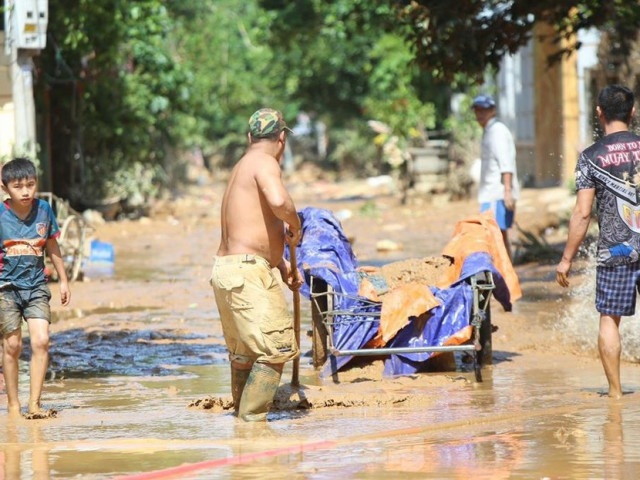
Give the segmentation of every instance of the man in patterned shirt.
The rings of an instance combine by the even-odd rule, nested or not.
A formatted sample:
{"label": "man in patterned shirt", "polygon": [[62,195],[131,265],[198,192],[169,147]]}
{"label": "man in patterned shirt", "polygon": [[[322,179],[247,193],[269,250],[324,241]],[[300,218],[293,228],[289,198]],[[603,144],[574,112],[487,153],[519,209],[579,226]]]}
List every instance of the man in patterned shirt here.
{"label": "man in patterned shirt", "polygon": [[597,252],[596,297],[596,308],[600,315],[598,346],[602,362],[609,386],[608,395],[616,399],[622,396],[620,377],[620,362],[621,346],[619,328],[621,317],[635,314],[636,292],[640,285],[640,199],[638,193],[640,182],[640,137],[629,131],[629,125],[635,113],[633,93],[628,88],[618,85],[608,85],[600,91],[597,102],[597,116],[604,129],[605,136],[583,151],[579,157],[575,172],[577,193],[576,205],[571,216],[567,241],[562,258],[557,267],[557,283],[567,288],[571,263],[586,235],[591,216],[593,201],[596,197],[599,229]]}

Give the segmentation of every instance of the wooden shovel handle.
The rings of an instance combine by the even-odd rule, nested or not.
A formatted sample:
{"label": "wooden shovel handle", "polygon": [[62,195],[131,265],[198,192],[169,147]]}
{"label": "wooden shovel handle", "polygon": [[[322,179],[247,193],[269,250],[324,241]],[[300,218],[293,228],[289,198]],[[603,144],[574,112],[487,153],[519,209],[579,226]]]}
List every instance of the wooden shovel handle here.
{"label": "wooden shovel handle", "polygon": [[[299,290],[293,290],[293,297],[294,321],[294,329],[296,344],[298,348],[299,352],[298,356],[293,360],[293,366],[291,384],[292,386],[297,387],[300,385],[299,380],[300,347],[300,295]],[[296,248],[297,247],[289,245],[290,253],[291,274],[297,279],[297,271]]]}

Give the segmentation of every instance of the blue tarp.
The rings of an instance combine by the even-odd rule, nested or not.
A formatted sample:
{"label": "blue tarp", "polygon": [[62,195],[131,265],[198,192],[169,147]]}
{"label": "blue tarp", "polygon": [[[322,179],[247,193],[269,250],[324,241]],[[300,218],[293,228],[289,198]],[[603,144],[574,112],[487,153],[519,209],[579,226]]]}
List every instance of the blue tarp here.
{"label": "blue tarp", "polygon": [[[350,244],[343,231],[341,224],[330,210],[308,207],[298,212],[302,222],[303,239],[296,251],[296,258],[299,270],[305,274],[305,281],[299,292],[306,297],[310,298],[310,275],[324,280],[336,292],[347,295],[357,295],[359,287],[360,278],[356,270],[358,264]],[[289,253],[287,249],[287,259]]]}
{"label": "blue tarp", "polygon": [[[453,335],[469,325],[473,299],[473,294],[471,286],[464,281],[448,289],[439,289],[435,287],[430,288],[441,304],[429,311],[427,320],[423,324],[415,319],[402,329],[396,335],[386,346],[390,348],[397,347],[425,347],[442,346]],[[390,355],[385,361],[384,375],[398,375],[415,373],[424,366],[424,362],[432,356],[434,352],[424,352],[422,353],[398,354]]]}
{"label": "blue tarp", "polygon": [[[363,348],[377,333],[379,325],[379,317],[365,315],[369,313],[380,313],[382,304],[357,296],[361,275],[356,271],[357,261],[340,223],[329,210],[308,207],[299,212],[302,221],[303,239],[296,251],[298,267],[305,275],[305,282],[300,291],[305,297],[310,298],[310,276],[324,280],[335,291],[333,310],[349,313],[334,316],[333,332],[333,344],[339,350],[350,350]],[[430,288],[441,304],[430,312],[430,317],[425,323],[417,322],[415,318],[388,343],[387,347],[439,346],[457,332],[469,325],[473,299],[472,289],[466,280],[477,273],[484,271],[493,271],[497,297],[505,309],[510,309],[509,292],[503,279],[493,265],[489,253],[480,252],[471,255],[465,260],[460,278],[448,289]],[[415,372],[432,354],[421,354],[391,355],[385,363],[385,375],[395,375]],[[333,357],[325,366],[323,375],[334,374],[353,357]]]}
{"label": "blue tarp", "polygon": [[460,275],[452,287],[466,281],[471,277],[479,273],[487,271],[492,271],[495,288],[492,294],[501,305],[505,311],[511,311],[512,307],[509,289],[503,277],[493,264],[490,254],[486,252],[477,252],[467,256],[463,264]]}
{"label": "blue tarp", "polygon": [[[378,318],[364,316],[365,313],[371,311],[379,313],[380,307],[363,298],[358,298],[360,276],[356,270],[358,264],[350,244],[343,231],[341,224],[330,210],[308,207],[299,212],[302,224],[303,239],[296,251],[296,258],[299,270],[304,273],[305,283],[301,286],[300,293],[310,299],[310,284],[311,276],[324,280],[336,294],[333,298],[333,310],[348,312],[352,312],[356,315],[338,315],[334,316],[333,335],[334,346],[339,349],[359,349],[371,339],[377,331],[379,324]],[[334,359],[335,372],[350,361],[352,357],[345,356]]]}
{"label": "blue tarp", "polygon": [[[333,316],[333,342],[335,347],[339,350],[356,350],[361,348],[374,338],[378,331],[379,327],[379,316],[371,316],[366,314],[371,313],[380,314],[381,304],[369,302],[364,299],[360,301],[353,300],[353,306],[349,308],[348,302],[342,301],[339,309],[343,309],[347,305],[349,314]],[[354,356],[330,356],[331,361],[326,363],[321,374],[323,376],[334,374],[351,360]]]}

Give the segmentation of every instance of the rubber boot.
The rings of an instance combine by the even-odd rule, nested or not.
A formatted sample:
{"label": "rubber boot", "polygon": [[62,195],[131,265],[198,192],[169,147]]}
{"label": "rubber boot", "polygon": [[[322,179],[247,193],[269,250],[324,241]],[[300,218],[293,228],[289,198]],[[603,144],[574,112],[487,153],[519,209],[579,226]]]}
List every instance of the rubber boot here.
{"label": "rubber boot", "polygon": [[251,368],[243,368],[245,369],[238,368],[232,365],[231,368],[231,390],[234,406],[235,414],[238,415],[239,408],[240,402],[243,392],[251,371]]}
{"label": "rubber boot", "polygon": [[282,372],[282,365],[274,366],[259,363],[255,363],[252,368],[241,397],[238,417],[248,422],[265,421],[268,412],[272,404],[279,385]]}

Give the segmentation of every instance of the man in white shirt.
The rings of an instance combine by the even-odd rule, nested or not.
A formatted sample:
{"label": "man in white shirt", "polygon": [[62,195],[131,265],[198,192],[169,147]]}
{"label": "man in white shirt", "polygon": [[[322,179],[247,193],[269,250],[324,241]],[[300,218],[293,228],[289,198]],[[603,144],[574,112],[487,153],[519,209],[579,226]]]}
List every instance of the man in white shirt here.
{"label": "man in white shirt", "polygon": [[506,249],[511,259],[511,251],[508,230],[513,223],[516,202],[519,197],[519,186],[517,178],[516,161],[516,152],[513,138],[508,128],[495,118],[496,112],[495,100],[490,95],[478,95],[474,100],[472,106],[477,120],[483,129],[480,180],[478,192],[478,198],[481,213],[491,209],[501,230]]}

